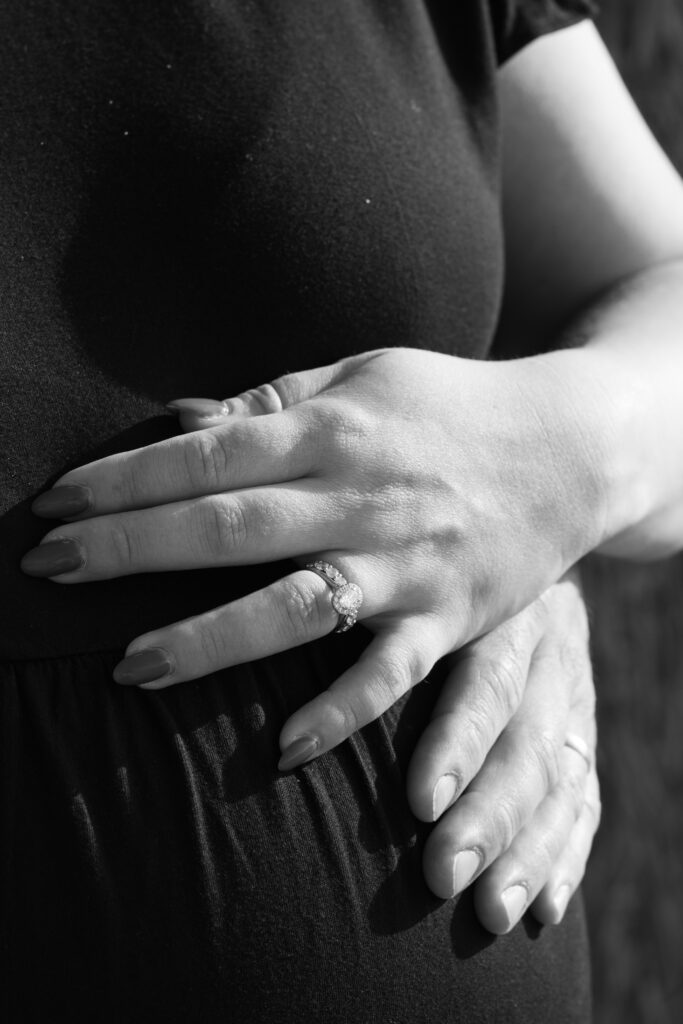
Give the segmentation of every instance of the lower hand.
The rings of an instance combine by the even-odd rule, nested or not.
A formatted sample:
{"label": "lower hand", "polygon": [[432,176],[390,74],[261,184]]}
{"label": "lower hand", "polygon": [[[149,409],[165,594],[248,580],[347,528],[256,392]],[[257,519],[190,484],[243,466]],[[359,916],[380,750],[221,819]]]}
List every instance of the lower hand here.
{"label": "lower hand", "polygon": [[528,908],[542,924],[558,924],[583,875],[600,815],[599,787],[595,763],[594,691],[588,646],[586,610],[575,578],[571,573],[526,609],[472,644],[458,656],[436,703],[432,721],[421,737],[409,768],[408,793],[413,812],[424,821],[437,820],[424,851],[425,881],[436,895],[447,899],[474,882],[475,910],[486,929],[499,934],[509,931]]}

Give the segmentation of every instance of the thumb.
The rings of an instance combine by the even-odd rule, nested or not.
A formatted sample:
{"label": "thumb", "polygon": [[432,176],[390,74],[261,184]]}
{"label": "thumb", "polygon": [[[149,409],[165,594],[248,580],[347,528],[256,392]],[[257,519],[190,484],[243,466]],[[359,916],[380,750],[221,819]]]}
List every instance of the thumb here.
{"label": "thumb", "polygon": [[167,408],[178,416],[182,429],[187,432],[219,426],[229,417],[250,417],[278,413],[314,397],[345,378],[378,353],[374,352],[349,357],[332,364],[285,375],[267,383],[240,393],[234,397],[218,400],[206,398],[179,398],[168,403]]}

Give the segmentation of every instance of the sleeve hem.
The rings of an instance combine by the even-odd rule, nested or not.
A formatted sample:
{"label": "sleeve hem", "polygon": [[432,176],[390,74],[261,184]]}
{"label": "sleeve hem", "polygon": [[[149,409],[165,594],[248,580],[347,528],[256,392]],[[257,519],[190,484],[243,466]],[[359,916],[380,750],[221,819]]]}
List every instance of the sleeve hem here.
{"label": "sleeve hem", "polygon": [[592,0],[571,0],[564,3],[546,3],[538,5],[535,11],[533,5],[514,5],[514,10],[508,15],[506,29],[496,41],[497,58],[499,67],[531,42],[540,37],[587,20],[594,20],[598,13],[598,5]]}

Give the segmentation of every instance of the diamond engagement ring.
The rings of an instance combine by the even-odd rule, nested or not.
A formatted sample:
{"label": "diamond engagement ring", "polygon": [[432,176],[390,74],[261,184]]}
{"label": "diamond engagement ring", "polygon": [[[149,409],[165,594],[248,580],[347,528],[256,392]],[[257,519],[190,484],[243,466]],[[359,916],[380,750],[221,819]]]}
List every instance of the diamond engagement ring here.
{"label": "diamond engagement ring", "polygon": [[332,607],[339,617],[338,623],[333,632],[338,633],[346,632],[356,623],[359,611],[363,601],[363,592],[358,585],[348,582],[341,572],[330,563],[325,561],[318,561],[304,565],[306,570],[310,570],[323,579],[332,591]]}

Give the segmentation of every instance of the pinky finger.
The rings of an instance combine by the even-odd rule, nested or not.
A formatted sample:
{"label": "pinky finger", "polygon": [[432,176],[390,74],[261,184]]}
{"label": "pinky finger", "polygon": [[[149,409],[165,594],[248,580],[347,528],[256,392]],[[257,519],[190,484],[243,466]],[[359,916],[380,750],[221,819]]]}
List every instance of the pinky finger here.
{"label": "pinky finger", "polygon": [[568,842],[552,867],[547,881],[530,908],[532,914],[542,924],[559,924],[564,916],[569,902],[581,883],[600,819],[600,808],[599,789],[596,775],[593,770],[587,781],[586,798],[581,812],[570,834]]}
{"label": "pinky finger", "polygon": [[234,398],[221,401],[207,398],[195,398],[177,399],[167,404],[167,408],[178,416],[182,429],[186,433],[222,425],[230,417],[250,418],[256,416],[282,412],[284,407],[279,393],[272,384],[266,384],[242,393]]}

